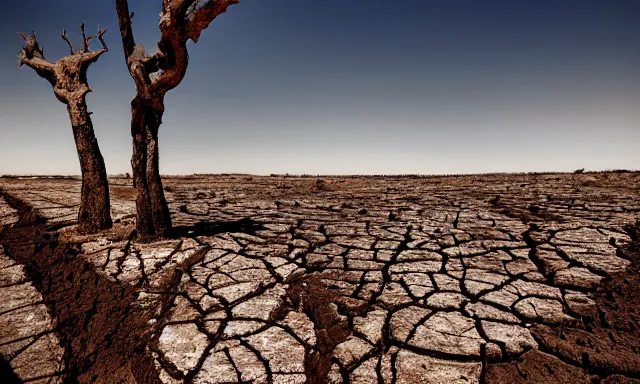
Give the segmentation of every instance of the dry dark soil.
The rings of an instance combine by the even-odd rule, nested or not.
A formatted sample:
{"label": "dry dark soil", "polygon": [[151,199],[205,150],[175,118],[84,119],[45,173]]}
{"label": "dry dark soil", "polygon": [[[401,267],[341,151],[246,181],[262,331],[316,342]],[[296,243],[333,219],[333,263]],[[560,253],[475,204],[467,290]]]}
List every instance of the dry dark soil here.
{"label": "dry dark soil", "polygon": [[633,241],[627,246],[619,249],[623,256],[631,262],[626,271],[616,274],[609,280],[600,285],[594,293],[595,306],[579,311],[580,321],[577,325],[552,327],[545,325],[537,325],[530,330],[540,349],[529,351],[514,361],[488,365],[486,379],[488,383],[567,383],[640,384],[640,372],[640,222],[626,228]]}
{"label": "dry dark soil", "polygon": [[78,178],[0,178],[0,331],[0,382],[15,383],[560,383],[640,383],[640,193],[640,172],[610,172],[606,173],[493,175],[442,177],[264,177],[241,175],[169,177],[164,182],[175,227],[166,238],[142,241],[134,236],[134,193],[129,178],[110,178],[113,228],[94,235],[78,234],[75,220],[80,188]]}

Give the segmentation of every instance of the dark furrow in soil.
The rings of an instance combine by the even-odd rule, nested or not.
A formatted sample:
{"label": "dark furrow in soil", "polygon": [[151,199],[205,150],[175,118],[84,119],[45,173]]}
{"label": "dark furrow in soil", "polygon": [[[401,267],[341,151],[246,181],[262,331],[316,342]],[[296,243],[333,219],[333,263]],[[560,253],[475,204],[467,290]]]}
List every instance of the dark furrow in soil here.
{"label": "dark furrow in soil", "polygon": [[160,383],[152,359],[146,352],[146,346],[156,328],[148,324],[154,310],[168,306],[168,302],[157,302],[145,309],[136,305],[138,291],[132,286],[112,281],[97,273],[94,265],[78,256],[79,245],[60,243],[57,233],[46,233],[46,220],[38,217],[32,207],[0,191],[11,207],[18,210],[19,218],[17,223],[5,229],[0,237],[0,242],[4,245],[6,254],[15,261],[23,265],[32,284],[42,295],[56,326],[55,331],[65,352],[67,371],[65,383],[119,383],[123,382]]}
{"label": "dark furrow in soil", "polygon": [[631,262],[626,271],[613,276],[599,286],[594,294],[595,310],[584,313],[577,325],[563,325],[552,328],[544,325],[536,325],[530,330],[538,343],[540,350],[529,351],[515,361],[487,365],[486,382],[511,384],[520,383],[567,383],[640,384],[640,380],[632,379],[640,377],[640,289],[640,224],[637,223],[627,229],[632,241],[629,245],[618,250]]}
{"label": "dark furrow in soil", "polygon": [[306,352],[304,363],[307,384],[324,384],[333,363],[333,352],[336,346],[346,340],[352,332],[349,326],[348,318],[340,314],[341,311],[348,311],[350,316],[362,311],[362,308],[343,308],[342,298],[338,293],[327,288],[316,276],[308,275],[291,281],[286,296],[289,302],[283,305],[272,313],[273,318],[284,318],[289,311],[299,311],[305,313],[314,324],[316,339],[316,348]]}
{"label": "dark furrow in soil", "polygon": [[18,376],[15,373],[8,362],[0,355],[0,378],[2,378],[2,383],[9,384],[21,384],[22,382]]}

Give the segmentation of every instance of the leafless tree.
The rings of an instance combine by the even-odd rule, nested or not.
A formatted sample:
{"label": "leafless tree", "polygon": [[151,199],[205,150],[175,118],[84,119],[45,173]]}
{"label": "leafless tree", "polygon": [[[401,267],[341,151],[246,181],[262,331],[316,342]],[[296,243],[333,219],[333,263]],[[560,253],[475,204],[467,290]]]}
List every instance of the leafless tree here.
{"label": "leafless tree", "polygon": [[132,114],[131,125],[131,132],[133,140],[133,152],[131,161],[134,186],[137,194],[136,201],[137,218],[136,223],[138,234],[143,237],[163,235],[171,226],[171,220],[159,172],[158,131],[164,111],[164,97],[167,92],[179,85],[185,75],[188,64],[187,40],[197,42],[202,32],[215,18],[239,0],[163,0],[159,23],[161,37],[155,53],[151,55],[147,54],[142,46],[135,44],[131,23],[132,13],[130,13],[127,0],[115,0],[126,62],[136,87],[136,94],[131,103]]}
{"label": "leafless tree", "polygon": [[[106,31],[99,28],[97,33],[87,37],[85,33],[84,23],[82,26],[83,47],[75,53],[64,29],[61,36],[69,45],[70,55],[62,58],[55,63],[45,60],[43,51],[38,42],[34,31],[29,35],[19,32],[25,43],[19,54],[19,66],[26,65],[35,70],[38,75],[48,80],[52,86],[57,99],[66,105],[71,122],[81,168],[82,178],[81,203],[78,215],[78,231],[92,233],[112,226],[106,168],[95,136],[90,114],[87,109],[86,98],[87,93],[91,92],[87,82],[87,71],[90,64],[96,62],[100,56],[109,50],[102,37]],[[94,51],[89,51],[89,43],[94,39],[98,39],[102,45],[102,49]]]}

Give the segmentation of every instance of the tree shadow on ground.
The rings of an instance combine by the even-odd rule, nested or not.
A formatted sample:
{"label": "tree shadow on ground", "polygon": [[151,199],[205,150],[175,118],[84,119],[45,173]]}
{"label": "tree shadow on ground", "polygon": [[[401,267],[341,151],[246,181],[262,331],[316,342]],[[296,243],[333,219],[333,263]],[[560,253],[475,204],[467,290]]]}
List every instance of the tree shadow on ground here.
{"label": "tree shadow on ground", "polygon": [[231,221],[201,221],[193,225],[185,226],[175,226],[166,233],[165,237],[172,238],[206,236],[214,236],[218,234],[232,232],[238,232],[255,235],[256,231],[265,229],[262,224],[258,223],[247,217],[239,220]]}
{"label": "tree shadow on ground", "polygon": [[2,378],[2,382],[8,384],[20,384],[23,382],[19,378],[15,373],[8,362],[0,355],[0,377]]}

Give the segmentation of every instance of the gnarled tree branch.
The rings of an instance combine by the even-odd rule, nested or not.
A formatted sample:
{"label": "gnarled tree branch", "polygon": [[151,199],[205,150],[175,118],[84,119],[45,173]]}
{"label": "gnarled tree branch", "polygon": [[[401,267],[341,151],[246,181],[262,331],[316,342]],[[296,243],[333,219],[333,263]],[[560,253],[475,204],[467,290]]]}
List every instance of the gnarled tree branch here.
{"label": "gnarled tree branch", "polygon": [[124,55],[128,65],[130,65],[130,59],[133,54],[134,50],[135,44],[134,38],[131,26],[131,20],[132,14],[129,12],[128,3],[126,0],[116,0],[116,7],[119,23],[120,33],[122,38],[124,51]]}
{"label": "gnarled tree branch", "polygon": [[[83,39],[83,49],[74,52],[72,44],[68,38],[66,29],[63,28],[62,37],[67,43],[70,49],[70,55],[72,56],[79,55],[80,60],[84,63],[90,63],[95,62],[100,55],[106,52],[108,52],[108,48],[102,36],[106,33],[107,29],[103,30],[98,25],[98,31],[94,34],[87,37],[85,30],[85,26],[84,22],[81,26],[82,35]],[[90,41],[97,38],[99,40],[102,46],[102,49],[95,51],[91,52],[89,49]]]}
{"label": "gnarled tree branch", "polygon": [[[95,62],[99,56],[108,51],[108,47],[106,45],[102,36],[106,33],[107,29],[103,30],[98,26],[98,32],[88,37],[85,36],[84,27],[84,23],[82,29],[84,44],[84,51],[80,52],[82,63],[89,64]],[[89,51],[89,45],[90,41],[97,38],[99,40],[102,46],[102,49],[93,52]]]}
{"label": "gnarled tree branch", "polygon": [[83,22],[81,25],[81,29],[83,40],[84,49],[83,52],[87,52],[88,50],[88,41],[85,32],[85,25]]}
{"label": "gnarled tree branch", "polygon": [[179,24],[176,22],[183,20],[186,16],[186,14],[190,7],[195,4],[198,0],[170,0],[165,2],[169,5],[163,5],[163,10],[167,11],[175,25]]}
{"label": "gnarled tree branch", "polygon": [[210,23],[219,15],[225,12],[228,7],[233,4],[237,4],[240,0],[210,0],[199,9],[195,10],[186,27],[186,35],[192,40],[197,43],[202,31],[207,28]]}
{"label": "gnarled tree branch", "polygon": [[69,46],[70,50],[70,54],[73,55],[74,53],[73,49],[72,44],[68,38],[67,35],[66,29],[63,29],[62,36],[63,40],[65,40]]}
{"label": "gnarled tree branch", "polygon": [[[67,104],[73,99],[78,102],[84,103],[83,99],[85,94],[91,91],[87,85],[86,72],[89,65],[97,61],[98,57],[109,50],[102,36],[107,32],[99,27],[97,33],[87,37],[85,33],[84,23],[81,25],[84,48],[75,52],[64,28],[61,36],[69,46],[71,54],[62,58],[55,63],[51,63],[44,58],[43,51],[38,42],[34,30],[30,35],[20,32],[18,33],[26,43],[19,53],[19,66],[27,65],[36,71],[38,75],[48,80],[53,87],[55,94],[59,100]],[[89,41],[98,38],[103,48],[93,52],[89,50]]]}
{"label": "gnarled tree branch", "polygon": [[137,194],[136,203],[137,218],[136,225],[139,235],[144,237],[160,235],[172,226],[168,208],[163,192],[158,166],[158,131],[164,111],[164,96],[170,90],[178,86],[185,76],[188,64],[187,40],[191,39],[196,42],[202,32],[214,18],[227,9],[229,5],[238,3],[238,0],[210,0],[206,2],[199,0],[162,0],[159,27],[161,34],[157,52],[149,56],[141,45],[136,45],[131,26],[131,16],[127,0],[116,0],[116,5],[125,58],[130,74],[136,86],[136,95],[131,103],[132,113],[131,130],[134,148],[131,162],[133,170],[134,186]]}
{"label": "gnarled tree branch", "polygon": [[106,32],[108,30],[101,30],[99,24],[97,33],[93,34],[88,37],[86,37],[85,33],[84,24],[82,24],[81,29],[82,27],[82,32],[84,43],[84,53],[89,53],[89,45],[91,40],[98,38],[103,48],[104,52],[108,51],[108,49],[102,37]]}
{"label": "gnarled tree branch", "polygon": [[40,46],[36,38],[35,31],[32,31],[31,35],[28,35],[22,32],[17,32],[25,42],[25,46],[20,50],[19,57],[19,66],[26,65],[35,70],[39,76],[44,78],[54,85],[56,81],[55,70],[54,64],[47,61],[44,57],[43,51]]}
{"label": "gnarled tree branch", "polygon": [[[186,43],[189,39],[197,42],[203,30],[220,14],[224,12],[230,5],[238,3],[240,0],[163,0],[159,26],[161,33],[161,38],[158,44],[158,52],[151,56],[146,55],[143,51],[136,46],[131,26],[131,13],[129,9],[127,0],[116,0],[116,5],[125,56],[130,71],[141,97],[152,96],[163,97],[168,91],[175,88],[184,78],[188,62],[188,54]],[[151,73],[159,74],[152,78]]]}

